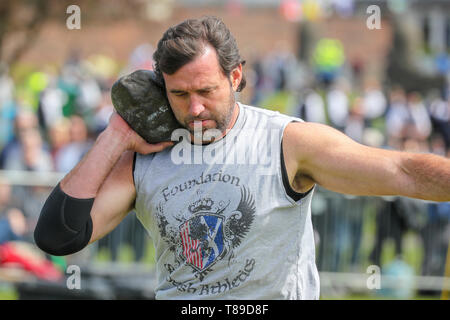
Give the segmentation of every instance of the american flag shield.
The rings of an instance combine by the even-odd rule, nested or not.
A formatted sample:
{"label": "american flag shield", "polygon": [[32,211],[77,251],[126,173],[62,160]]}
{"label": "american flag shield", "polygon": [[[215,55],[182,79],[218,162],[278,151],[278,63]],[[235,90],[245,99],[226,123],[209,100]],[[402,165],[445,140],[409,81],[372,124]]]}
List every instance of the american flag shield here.
{"label": "american flag shield", "polygon": [[210,266],[221,256],[224,251],[223,222],[223,217],[215,215],[205,214],[203,215],[197,215],[183,223],[180,227],[180,234],[182,242],[182,255],[186,263],[201,271]]}

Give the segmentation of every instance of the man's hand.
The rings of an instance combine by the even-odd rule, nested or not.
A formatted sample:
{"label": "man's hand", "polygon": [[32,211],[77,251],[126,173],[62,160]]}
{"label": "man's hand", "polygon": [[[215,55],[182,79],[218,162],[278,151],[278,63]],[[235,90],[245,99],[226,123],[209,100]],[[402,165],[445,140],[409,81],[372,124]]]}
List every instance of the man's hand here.
{"label": "man's hand", "polygon": [[131,150],[137,152],[141,154],[148,154],[161,151],[168,147],[173,145],[174,143],[170,141],[168,142],[162,142],[154,144],[149,144],[130,127],[126,122],[118,113],[114,112],[111,117],[107,129],[113,133],[118,135],[124,142],[124,150]]}

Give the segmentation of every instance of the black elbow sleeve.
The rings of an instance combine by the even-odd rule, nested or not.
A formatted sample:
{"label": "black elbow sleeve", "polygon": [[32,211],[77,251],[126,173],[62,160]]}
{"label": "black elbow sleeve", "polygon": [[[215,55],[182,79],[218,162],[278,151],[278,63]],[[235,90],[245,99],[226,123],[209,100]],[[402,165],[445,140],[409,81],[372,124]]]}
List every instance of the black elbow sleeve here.
{"label": "black elbow sleeve", "polygon": [[64,193],[58,184],[47,199],[41,211],[34,233],[35,244],[42,250],[51,255],[59,256],[71,254],[80,251],[88,244],[92,234],[92,221],[90,213],[94,202],[94,198],[86,199],[80,199],[74,198]]}

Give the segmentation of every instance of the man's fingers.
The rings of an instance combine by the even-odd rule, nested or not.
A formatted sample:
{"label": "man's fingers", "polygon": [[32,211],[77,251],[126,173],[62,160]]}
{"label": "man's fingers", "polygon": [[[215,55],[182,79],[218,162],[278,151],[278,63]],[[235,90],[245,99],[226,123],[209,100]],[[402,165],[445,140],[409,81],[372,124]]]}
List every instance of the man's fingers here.
{"label": "man's fingers", "polygon": [[161,151],[165,149],[165,148],[173,146],[175,143],[172,141],[165,141],[167,142],[162,142],[157,144],[159,148],[160,146],[161,148],[160,152]]}
{"label": "man's fingers", "polygon": [[138,152],[142,154],[148,154],[162,151],[163,150],[166,148],[174,145],[174,142],[170,141],[166,142],[162,142],[154,144],[150,144],[146,143],[138,150],[135,150]]}

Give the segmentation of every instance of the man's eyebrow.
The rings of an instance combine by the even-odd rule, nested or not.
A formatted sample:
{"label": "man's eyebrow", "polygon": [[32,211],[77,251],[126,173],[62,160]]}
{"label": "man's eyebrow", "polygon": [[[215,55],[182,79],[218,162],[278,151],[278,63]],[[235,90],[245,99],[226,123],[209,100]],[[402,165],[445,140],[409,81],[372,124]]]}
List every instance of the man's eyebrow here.
{"label": "man's eyebrow", "polygon": [[[217,88],[219,86],[215,85],[217,86],[210,86],[206,87],[196,90],[197,92],[201,92],[213,90]],[[176,94],[179,93],[185,93],[188,91],[177,89],[170,89],[169,91],[172,93]]]}
{"label": "man's eyebrow", "polygon": [[174,94],[179,93],[185,93],[186,91],[176,89],[172,89],[168,91],[172,92],[170,93],[176,93]]}
{"label": "man's eyebrow", "polygon": [[203,88],[202,88],[196,91],[208,91],[216,89],[218,87],[217,85],[215,86],[210,86]]}

